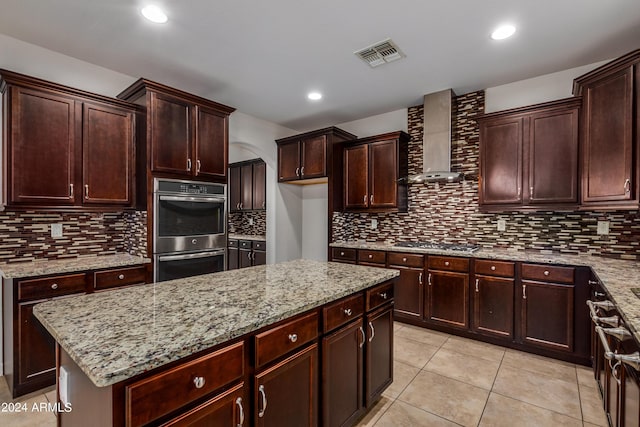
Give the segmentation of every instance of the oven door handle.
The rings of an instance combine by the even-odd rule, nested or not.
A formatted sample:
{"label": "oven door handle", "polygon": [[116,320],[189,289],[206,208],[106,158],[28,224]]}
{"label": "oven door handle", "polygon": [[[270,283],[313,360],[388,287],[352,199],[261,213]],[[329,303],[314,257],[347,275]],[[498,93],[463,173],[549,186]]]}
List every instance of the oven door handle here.
{"label": "oven door handle", "polygon": [[212,257],[213,256],[223,255],[225,252],[224,248],[223,250],[211,251],[194,253],[179,255],[175,255],[159,256],[157,260],[161,262],[166,261],[172,261],[192,259]]}
{"label": "oven door handle", "polygon": [[213,197],[208,197],[178,196],[160,195],[158,200],[165,201],[177,201],[200,202],[207,203],[218,202],[224,202],[225,198]]}

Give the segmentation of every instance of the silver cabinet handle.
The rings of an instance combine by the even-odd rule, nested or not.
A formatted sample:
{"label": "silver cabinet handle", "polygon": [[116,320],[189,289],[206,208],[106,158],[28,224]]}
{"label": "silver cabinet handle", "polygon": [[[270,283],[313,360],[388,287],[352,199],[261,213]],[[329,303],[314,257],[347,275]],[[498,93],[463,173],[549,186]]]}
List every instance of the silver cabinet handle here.
{"label": "silver cabinet handle", "polygon": [[373,204],[374,200],[374,196],[372,193],[370,196],[370,204]]}
{"label": "silver cabinet handle", "polygon": [[240,202],[239,206],[242,211],[243,208],[243,204],[244,203]]}
{"label": "silver cabinet handle", "polygon": [[248,259],[251,260],[251,252],[248,252],[247,255]]}
{"label": "silver cabinet handle", "polygon": [[193,381],[194,384],[196,388],[201,389],[205,384],[205,378],[203,377],[195,377]]}
{"label": "silver cabinet handle", "polygon": [[262,408],[259,411],[258,415],[261,419],[264,415],[267,407],[267,400],[264,385],[260,385],[259,388],[259,392],[261,395],[261,403]]}
{"label": "silver cabinet handle", "polygon": [[478,293],[479,291],[479,280],[480,279],[476,278],[475,283],[475,292]]}
{"label": "silver cabinet handle", "polygon": [[496,269],[497,268],[493,265],[490,267],[491,271],[495,271]]}
{"label": "silver cabinet handle", "polygon": [[595,291],[597,292],[594,292],[594,296],[597,297],[605,297],[606,295],[605,293],[599,292]]}
{"label": "silver cabinet handle", "polygon": [[523,284],[522,287],[523,295],[523,299],[527,299],[526,292],[526,284]]}
{"label": "silver cabinet handle", "polygon": [[543,274],[546,276],[549,276],[550,272],[547,270],[545,270]]}
{"label": "silver cabinet handle", "polygon": [[432,284],[432,275],[430,272],[428,275],[428,285],[431,286]]}
{"label": "silver cabinet handle", "polygon": [[368,256],[369,259],[372,259],[373,257],[372,253],[371,255],[370,253]]}
{"label": "silver cabinet handle", "polygon": [[340,252],[340,255],[343,256],[346,254],[344,252]]}
{"label": "silver cabinet handle", "polygon": [[386,301],[387,297],[387,293],[385,292],[379,294],[381,298],[385,299]]}
{"label": "silver cabinet handle", "polygon": [[54,283],[51,285],[51,289],[55,290],[58,289],[59,285],[57,283]]}
{"label": "silver cabinet handle", "polygon": [[297,334],[289,334],[288,339],[289,337],[289,340],[293,343],[297,342],[298,338]]}
{"label": "silver cabinet handle", "polygon": [[590,280],[588,280],[588,284],[591,285],[598,285],[599,283],[598,281]]}
{"label": "silver cabinet handle", "polygon": [[70,198],[73,199],[74,197],[74,184],[69,184],[70,190]]}
{"label": "silver cabinet handle", "polygon": [[373,339],[375,335],[375,331],[372,322],[369,322],[369,326],[371,330],[371,335],[368,341],[371,342]]}
{"label": "silver cabinet handle", "polygon": [[366,204],[367,202],[367,197],[366,193],[363,197],[363,203]]}
{"label": "silver cabinet handle", "polygon": [[201,169],[201,160],[198,159],[196,162],[196,172],[199,173],[200,173]]}
{"label": "silver cabinet handle", "polygon": [[120,274],[118,277],[118,279],[122,280],[126,277],[125,276],[124,274]]}
{"label": "silver cabinet handle", "polygon": [[423,274],[421,271],[419,274],[419,284],[422,285],[423,285]]}
{"label": "silver cabinet handle", "polygon": [[534,188],[532,185],[530,188],[530,196],[531,200],[533,198],[533,194]]}
{"label": "silver cabinet handle", "polygon": [[630,180],[628,177],[625,181],[624,185],[624,189],[625,193],[629,193],[630,191]]}
{"label": "silver cabinet handle", "polygon": [[517,189],[518,196],[520,197],[522,193],[521,191],[521,187],[518,186]]}
{"label": "silver cabinet handle", "polygon": [[266,207],[266,203],[264,200],[262,203],[262,209],[265,209]]}
{"label": "silver cabinet handle", "polygon": [[239,411],[239,421],[237,425],[237,427],[242,427],[244,423],[244,412],[242,402],[242,398],[240,397],[238,397],[235,402],[238,407]]}
{"label": "silver cabinet handle", "polygon": [[87,184],[85,184],[85,199],[88,199],[89,197],[89,185]]}
{"label": "silver cabinet handle", "polygon": [[359,345],[359,348],[361,348],[363,347],[366,340],[365,333],[361,325],[359,328],[360,334],[361,332],[362,341]]}
{"label": "silver cabinet handle", "polygon": [[406,262],[407,260],[406,256],[405,258],[404,256],[402,259],[403,262]]}
{"label": "silver cabinet handle", "polygon": [[449,261],[445,261],[444,265],[445,263],[445,266],[449,266],[450,264],[450,262]]}
{"label": "silver cabinet handle", "polygon": [[346,316],[350,316],[352,315],[352,311],[349,307],[349,309],[345,309],[344,312],[344,313]]}
{"label": "silver cabinet handle", "polygon": [[188,158],[187,161],[187,170],[189,170],[190,171],[192,167],[192,162],[190,158]]}
{"label": "silver cabinet handle", "polygon": [[300,171],[299,167],[297,167],[295,173],[298,178],[300,175]]}
{"label": "silver cabinet handle", "polygon": [[300,174],[303,178],[304,176],[304,167],[305,166],[301,167],[300,172]]}

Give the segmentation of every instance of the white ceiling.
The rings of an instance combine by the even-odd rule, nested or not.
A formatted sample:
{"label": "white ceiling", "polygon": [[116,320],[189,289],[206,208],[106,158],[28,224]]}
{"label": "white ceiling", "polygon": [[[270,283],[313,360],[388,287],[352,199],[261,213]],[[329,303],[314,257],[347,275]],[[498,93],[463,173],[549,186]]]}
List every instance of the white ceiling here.
{"label": "white ceiling", "polygon": [[[138,10],[145,0],[2,0],[0,11],[0,33],[135,77],[143,77],[183,89],[234,107],[245,113],[302,131],[345,122],[422,103],[422,95],[450,87],[460,94],[616,57],[640,46],[640,5],[637,0],[403,0],[388,1],[372,0],[217,0],[148,0],[163,7],[169,15],[168,24],[153,24],[143,19]],[[390,36],[408,57],[372,70],[352,52]],[[513,38],[496,42],[488,37],[493,28],[503,22],[513,23],[519,29]],[[310,103],[305,96],[311,90],[323,91],[324,100]]]}

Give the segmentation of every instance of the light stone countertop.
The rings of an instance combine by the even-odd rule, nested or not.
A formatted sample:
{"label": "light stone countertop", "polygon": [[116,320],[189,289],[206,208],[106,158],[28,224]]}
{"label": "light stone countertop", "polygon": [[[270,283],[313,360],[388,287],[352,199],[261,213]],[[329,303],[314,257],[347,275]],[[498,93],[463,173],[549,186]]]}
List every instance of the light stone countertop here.
{"label": "light stone countertop", "polygon": [[100,269],[130,266],[150,263],[151,259],[127,254],[112,254],[114,255],[84,256],[73,258],[49,260],[45,259],[21,262],[4,263],[0,264],[0,275],[7,279],[14,279],[27,277],[51,275]]}
{"label": "light stone countertop", "polygon": [[630,290],[634,288],[640,288],[640,262],[607,258],[587,255],[568,255],[552,253],[548,254],[538,252],[507,250],[509,249],[481,249],[473,253],[458,251],[411,248],[399,247],[383,243],[369,243],[337,242],[329,245],[333,247],[338,247],[424,254],[458,256],[480,259],[489,259],[517,261],[591,267],[592,270],[603,285],[610,298],[615,304],[638,342],[640,343],[640,299]]}
{"label": "light stone countertop", "polygon": [[264,235],[253,235],[233,234],[229,234],[227,239],[237,240],[243,240],[262,241],[266,241],[266,236]]}
{"label": "light stone countertop", "polygon": [[274,323],[383,282],[399,275],[397,270],[307,260],[297,260],[277,264],[257,266],[129,288],[50,301],[35,306],[34,314],[62,347],[97,387],[107,386],[238,337]]}

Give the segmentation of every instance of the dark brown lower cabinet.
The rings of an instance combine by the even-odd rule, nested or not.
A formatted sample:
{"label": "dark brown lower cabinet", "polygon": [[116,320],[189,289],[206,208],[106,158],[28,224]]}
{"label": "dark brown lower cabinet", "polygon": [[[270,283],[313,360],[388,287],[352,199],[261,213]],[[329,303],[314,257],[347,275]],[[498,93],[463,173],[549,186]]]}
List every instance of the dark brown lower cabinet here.
{"label": "dark brown lower cabinet", "polygon": [[514,335],[514,292],[515,284],[514,279],[476,275],[475,278],[474,288],[472,292],[473,298],[473,330],[479,333],[506,338],[512,339]]}
{"label": "dark brown lower cabinet", "polygon": [[254,250],[253,253],[253,265],[265,265],[266,263],[266,253],[267,252],[263,251]]}
{"label": "dark brown lower cabinet", "polygon": [[393,381],[393,306],[389,304],[366,316],[367,330],[366,356],[365,365],[366,369],[365,386],[365,403],[368,408],[379,398],[382,393]]}
{"label": "dark brown lower cabinet", "polygon": [[394,291],[395,305],[395,310],[399,317],[404,317],[413,318],[418,320],[422,318],[423,314],[424,270],[415,268],[396,268],[400,271],[400,275],[397,280]]}
{"label": "dark brown lower cabinet", "polygon": [[18,348],[22,349],[18,355],[19,360],[18,373],[18,384],[23,385],[27,385],[34,390],[55,383],[55,341],[51,335],[46,331],[42,325],[33,315],[33,308],[35,304],[47,301],[45,300],[18,304],[18,318],[19,322],[18,327]]}
{"label": "dark brown lower cabinet", "polygon": [[364,387],[364,360],[363,356],[364,338],[362,331],[362,316],[355,321],[327,336],[323,340],[323,426],[347,426],[352,424],[364,411],[363,391]]}
{"label": "dark brown lower cabinet", "polygon": [[190,411],[166,423],[162,424],[162,427],[208,427],[213,426],[228,427],[245,426],[245,417],[248,421],[247,412],[249,409],[249,402],[246,396],[247,394],[245,384],[241,383],[231,389],[214,397]]}
{"label": "dark brown lower cabinet", "polygon": [[256,374],[254,384],[253,400],[255,404],[254,411],[255,426],[292,427],[317,426],[318,412],[318,344],[313,344],[271,367]]}
{"label": "dark brown lower cabinet", "polygon": [[239,249],[235,246],[229,246],[228,249],[228,256],[227,269],[229,270],[233,270],[239,268]]}
{"label": "dark brown lower cabinet", "polygon": [[522,302],[521,325],[522,342],[538,347],[547,348],[569,352],[573,352],[574,342],[574,284],[564,284],[522,280],[521,291]]}
{"label": "dark brown lower cabinet", "polygon": [[425,315],[429,321],[454,327],[468,329],[469,325],[468,293],[469,277],[468,273],[438,271],[429,269],[428,274],[428,289],[426,293],[426,298],[427,302],[426,306]]}
{"label": "dark brown lower cabinet", "polygon": [[253,266],[252,261],[252,253],[253,253],[251,249],[244,249],[240,248],[239,253],[238,262],[239,268],[244,268]]}

